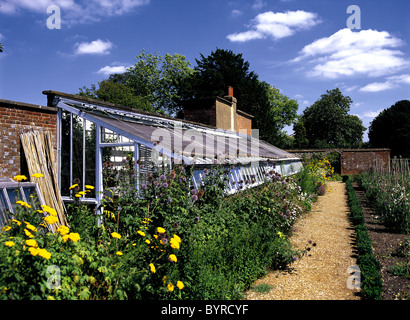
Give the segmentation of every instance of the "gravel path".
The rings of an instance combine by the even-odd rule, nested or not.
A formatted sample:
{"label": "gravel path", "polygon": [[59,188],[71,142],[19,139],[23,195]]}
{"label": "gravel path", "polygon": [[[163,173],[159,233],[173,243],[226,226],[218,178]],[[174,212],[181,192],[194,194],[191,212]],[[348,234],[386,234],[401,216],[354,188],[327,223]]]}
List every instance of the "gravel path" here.
{"label": "gravel path", "polygon": [[[290,239],[294,247],[299,249],[312,248],[301,259],[292,264],[288,270],[269,272],[268,275],[256,281],[253,287],[262,284],[268,284],[274,287],[267,293],[258,293],[250,289],[246,294],[248,300],[356,300],[360,299],[357,295],[358,289],[348,289],[347,282],[350,275],[346,270],[351,266],[356,265],[356,256],[354,252],[354,231],[348,219],[348,210],[345,184],[341,182],[327,182],[326,187],[326,192],[324,196],[320,196],[313,205],[311,213],[301,218],[295,225],[295,231]],[[307,243],[310,239],[312,244]]]}

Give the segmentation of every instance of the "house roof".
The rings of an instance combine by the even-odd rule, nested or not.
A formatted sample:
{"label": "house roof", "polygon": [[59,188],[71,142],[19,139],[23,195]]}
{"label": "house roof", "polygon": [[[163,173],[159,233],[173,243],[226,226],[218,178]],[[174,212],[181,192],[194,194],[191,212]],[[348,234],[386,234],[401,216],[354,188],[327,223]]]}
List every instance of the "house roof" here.
{"label": "house roof", "polygon": [[230,131],[218,129],[214,127],[193,122],[119,106],[109,103],[77,96],[54,91],[44,91],[43,93],[48,95],[49,101],[53,105],[78,115],[150,148],[154,148],[160,152],[173,158],[183,159],[188,164],[195,162],[197,164],[232,163],[245,163],[253,161],[299,159],[294,155],[256,138]]}

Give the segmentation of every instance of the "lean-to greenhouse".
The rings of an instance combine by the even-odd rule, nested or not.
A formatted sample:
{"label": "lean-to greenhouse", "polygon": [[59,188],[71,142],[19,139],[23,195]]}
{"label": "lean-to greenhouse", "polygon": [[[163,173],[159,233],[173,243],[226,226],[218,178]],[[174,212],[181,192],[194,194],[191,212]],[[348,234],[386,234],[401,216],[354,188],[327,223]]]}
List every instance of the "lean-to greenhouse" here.
{"label": "lean-to greenhouse", "polygon": [[[217,97],[193,101],[184,106],[184,119],[179,119],[129,108],[79,96],[55,91],[43,91],[47,98],[47,107],[9,101],[3,101],[1,112],[7,114],[13,109],[14,114],[22,119],[9,124],[8,131],[19,128],[13,141],[18,152],[21,144],[21,158],[9,160],[5,169],[0,172],[0,177],[11,177],[17,174],[29,174],[40,172],[46,174],[47,180],[37,189],[37,193],[47,194],[46,202],[53,205],[59,214],[59,224],[66,224],[64,214],[65,206],[58,207],[58,203],[72,201],[75,193],[71,186],[78,185],[80,189],[85,190],[87,186],[93,186],[78,200],[97,205],[98,210],[102,210],[99,205],[104,195],[116,193],[116,183],[121,168],[128,167],[136,179],[136,195],[143,184],[147,183],[148,174],[161,170],[170,171],[174,166],[182,163],[191,168],[193,173],[192,181],[193,187],[199,188],[205,171],[217,166],[227,172],[229,177],[226,193],[233,193],[241,189],[252,187],[265,181],[267,172],[275,171],[285,177],[298,172],[302,166],[301,159],[259,139],[257,129],[252,128],[252,116],[236,109],[236,100],[232,94],[225,97]],[[3,224],[7,219],[6,212],[13,213],[7,191],[11,182],[9,178],[7,188],[0,186],[1,211],[4,217]],[[118,172],[116,176],[107,176],[107,171]],[[35,157],[45,153],[42,159]]]}

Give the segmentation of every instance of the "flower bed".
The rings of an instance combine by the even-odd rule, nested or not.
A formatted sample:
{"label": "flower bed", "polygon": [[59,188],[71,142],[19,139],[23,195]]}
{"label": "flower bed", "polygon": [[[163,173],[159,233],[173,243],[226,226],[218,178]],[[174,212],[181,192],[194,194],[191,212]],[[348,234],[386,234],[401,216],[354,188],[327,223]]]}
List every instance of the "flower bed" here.
{"label": "flower bed", "polygon": [[407,172],[397,175],[393,172],[389,174],[373,172],[373,173],[362,174],[357,177],[360,186],[364,188],[366,192],[365,194],[368,200],[372,202],[376,211],[381,215],[381,218],[386,227],[393,231],[401,233],[408,234],[410,230],[410,174]]}
{"label": "flower bed", "polygon": [[[36,212],[34,200],[31,204],[21,203],[17,204],[18,212],[0,234],[0,299],[238,299],[254,280],[265,273],[268,267],[276,269],[287,267],[302,253],[292,248],[287,237],[298,217],[309,210],[317,190],[317,182],[306,170],[299,175],[285,179],[272,172],[266,173],[269,181],[257,187],[226,197],[223,190],[228,176],[221,170],[210,170],[206,173],[205,182],[199,191],[189,184],[191,174],[182,165],[171,172],[148,176],[148,184],[140,186],[144,197],[135,197],[133,175],[125,172],[122,181],[112,196],[104,199],[104,223],[97,228],[94,210],[78,200],[67,208],[70,227],[61,227],[54,233],[49,232],[47,226],[56,222],[47,206]],[[89,192],[72,185],[77,194]]]}

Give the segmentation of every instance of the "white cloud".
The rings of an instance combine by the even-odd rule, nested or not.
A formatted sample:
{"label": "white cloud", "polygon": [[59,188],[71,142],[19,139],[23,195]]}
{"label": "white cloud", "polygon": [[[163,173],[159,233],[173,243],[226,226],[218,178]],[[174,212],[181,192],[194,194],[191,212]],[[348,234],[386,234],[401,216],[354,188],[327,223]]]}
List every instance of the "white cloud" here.
{"label": "white cloud", "polygon": [[378,31],[369,29],[358,32],[357,33],[345,27],[329,37],[322,38],[304,47],[297,58],[291,60],[294,62],[299,62],[303,60],[310,59],[309,63],[314,65],[308,72],[308,75],[329,78],[336,78],[344,76],[366,75],[367,76],[382,76],[390,74],[409,66],[409,61],[403,58],[403,52],[395,49],[403,45],[403,41],[393,36],[385,31]]}
{"label": "white cloud", "polygon": [[265,2],[262,0],[255,0],[252,6],[252,9],[257,10],[259,10],[266,6],[266,2]]}
{"label": "white cloud", "polygon": [[129,66],[120,65],[122,66],[106,66],[100,69],[97,73],[103,74],[107,76],[111,74],[123,73],[127,71],[127,68],[129,68]]}
{"label": "white cloud", "polygon": [[117,0],[115,1],[105,0],[39,0],[35,1],[31,0],[0,0],[0,13],[12,14],[16,14],[24,10],[27,10],[33,12],[46,14],[47,8],[51,5],[56,5],[60,7],[62,15],[62,24],[65,23],[69,25],[81,23],[88,23],[98,21],[105,17],[122,15],[135,9],[135,8],[149,4],[151,0]]}
{"label": "white cloud", "polygon": [[270,11],[259,14],[251,22],[250,29],[243,32],[230,34],[226,37],[233,42],[243,42],[256,39],[260,39],[270,37],[275,40],[291,36],[297,31],[310,28],[321,22],[318,16],[314,13],[299,10],[297,11],[288,11],[284,13],[277,13]]}
{"label": "white cloud", "polygon": [[75,45],[75,50],[74,54],[77,55],[91,54],[94,55],[105,55],[110,53],[109,51],[113,46],[113,45],[109,40],[105,41],[98,39],[97,40],[89,42],[85,42],[77,43]]}
{"label": "white cloud", "polygon": [[365,118],[373,118],[377,117],[380,113],[382,110],[383,112],[382,108],[381,110],[373,111],[367,111],[365,112],[361,115],[358,116],[362,119]]}
{"label": "white cloud", "polygon": [[367,92],[377,92],[386,90],[391,89],[395,87],[395,84],[388,82],[373,82],[359,89],[361,90],[358,91]]}
{"label": "white cloud", "polygon": [[231,11],[231,16],[235,18],[236,17],[238,17],[242,15],[242,11],[238,10],[239,9],[235,9]]}
{"label": "white cloud", "polygon": [[410,74],[401,74],[403,75],[399,75],[387,77],[385,82],[374,82],[367,85],[359,89],[359,91],[364,92],[376,92],[383,91],[396,88],[402,85],[410,84]]}

